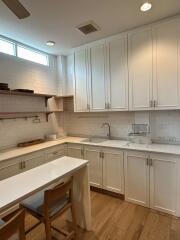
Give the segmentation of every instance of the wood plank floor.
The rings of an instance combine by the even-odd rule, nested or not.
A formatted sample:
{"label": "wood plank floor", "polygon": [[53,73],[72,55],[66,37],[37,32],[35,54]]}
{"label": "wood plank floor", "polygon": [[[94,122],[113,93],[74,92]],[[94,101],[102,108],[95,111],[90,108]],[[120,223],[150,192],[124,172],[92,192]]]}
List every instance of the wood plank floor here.
{"label": "wood plank floor", "polygon": [[[115,198],[105,195],[99,193],[91,192],[92,206],[92,218],[93,228],[91,232],[85,232],[79,228],[78,239],[81,240],[180,240],[180,219],[164,214],[160,214],[149,209],[126,202],[119,199]],[[27,240],[45,240],[44,226],[41,225],[27,235]],[[70,224],[65,221],[62,218],[55,221],[54,225],[62,227],[67,230],[71,228]],[[26,221],[26,228],[37,221],[27,214]],[[54,239],[63,240],[63,237],[53,231]]]}

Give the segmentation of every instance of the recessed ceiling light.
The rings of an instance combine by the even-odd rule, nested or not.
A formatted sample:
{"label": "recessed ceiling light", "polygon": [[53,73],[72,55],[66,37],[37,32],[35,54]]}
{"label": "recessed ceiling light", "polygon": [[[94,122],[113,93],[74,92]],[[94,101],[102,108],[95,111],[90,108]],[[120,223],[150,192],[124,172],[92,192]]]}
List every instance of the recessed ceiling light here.
{"label": "recessed ceiling light", "polygon": [[152,7],[152,3],[148,1],[147,1],[143,3],[140,8],[141,10],[141,11],[145,12],[150,10]]}
{"label": "recessed ceiling light", "polygon": [[46,44],[47,46],[51,47],[55,45],[55,42],[53,41],[47,41]]}

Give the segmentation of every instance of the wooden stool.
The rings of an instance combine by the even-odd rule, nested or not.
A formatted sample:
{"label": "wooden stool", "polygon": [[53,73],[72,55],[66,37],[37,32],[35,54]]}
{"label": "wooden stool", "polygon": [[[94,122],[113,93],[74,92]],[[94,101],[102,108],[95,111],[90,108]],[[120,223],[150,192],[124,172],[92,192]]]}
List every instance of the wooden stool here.
{"label": "wooden stool", "polygon": [[[46,236],[46,240],[51,240],[52,238],[51,228],[64,235],[66,240],[71,239],[76,239],[77,233],[77,226],[74,206],[73,201],[73,181],[72,179],[66,183],[63,183],[55,187],[54,188],[39,192],[21,203],[21,206],[27,210],[32,215],[39,220],[39,222],[27,231],[26,234],[32,230],[40,224],[43,223],[45,224]],[[74,226],[74,230],[70,233],[65,231],[61,229],[57,229],[57,228],[51,225],[51,222],[64,213],[67,209],[71,209],[73,226]]]}
{"label": "wooden stool", "polygon": [[6,222],[5,222],[2,220],[0,220],[0,239],[4,240],[8,240],[9,238],[15,236],[13,235],[18,234],[19,236],[18,240],[25,240],[25,236],[24,223],[25,214],[24,210],[19,210],[21,211],[16,212],[16,214],[10,219]]}

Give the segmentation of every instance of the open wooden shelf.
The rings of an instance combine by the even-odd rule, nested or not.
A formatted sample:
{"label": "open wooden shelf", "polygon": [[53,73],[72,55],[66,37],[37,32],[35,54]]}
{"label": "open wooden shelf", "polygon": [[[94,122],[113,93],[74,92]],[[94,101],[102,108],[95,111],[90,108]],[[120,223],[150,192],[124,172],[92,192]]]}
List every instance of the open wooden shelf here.
{"label": "open wooden shelf", "polygon": [[63,96],[55,96],[55,98],[60,98],[58,99],[63,98],[70,98],[74,96],[72,95],[65,95]]}
{"label": "open wooden shelf", "polygon": [[55,95],[44,94],[36,93],[31,93],[21,92],[9,90],[8,91],[6,90],[0,90],[0,94],[5,95],[15,95],[22,96],[37,97],[41,97],[45,98],[45,104],[47,107],[47,102],[49,98],[55,97]]}
{"label": "open wooden shelf", "polygon": [[[46,121],[48,121],[48,119],[49,115],[57,111],[38,111],[30,112],[26,111],[28,112],[0,112],[0,120],[12,119],[21,118],[27,118],[38,117],[38,115],[33,115],[34,114],[45,114],[46,116]],[[20,117],[13,117],[13,115],[24,115]],[[33,116],[31,116],[32,114]],[[7,116],[9,117],[6,117]]]}

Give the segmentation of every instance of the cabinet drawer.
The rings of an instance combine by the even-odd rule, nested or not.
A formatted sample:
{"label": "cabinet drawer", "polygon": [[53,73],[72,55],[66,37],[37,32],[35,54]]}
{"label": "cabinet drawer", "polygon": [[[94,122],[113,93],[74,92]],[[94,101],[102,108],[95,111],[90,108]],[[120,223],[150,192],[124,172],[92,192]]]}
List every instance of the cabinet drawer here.
{"label": "cabinet drawer", "polygon": [[83,145],[77,144],[68,144],[68,156],[72,157],[77,158],[83,159],[84,155],[83,149],[84,149]]}
{"label": "cabinet drawer", "polygon": [[20,173],[20,165],[21,161],[17,162],[14,163],[13,160],[13,158],[10,163],[9,160],[6,166],[5,165],[0,167],[0,180],[2,180],[18,174]]}
{"label": "cabinet drawer", "polygon": [[44,163],[44,153],[43,151],[39,151],[34,153],[24,155],[19,157],[10,159],[6,161],[1,162],[0,165],[0,180],[16,175],[24,171],[28,170],[32,168],[40,165]]}
{"label": "cabinet drawer", "polygon": [[56,146],[51,148],[47,150],[46,151],[46,162],[54,160],[63,156],[67,155],[67,145],[63,144],[63,145]]}

